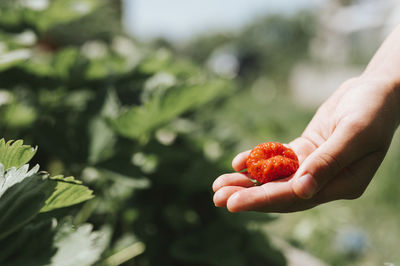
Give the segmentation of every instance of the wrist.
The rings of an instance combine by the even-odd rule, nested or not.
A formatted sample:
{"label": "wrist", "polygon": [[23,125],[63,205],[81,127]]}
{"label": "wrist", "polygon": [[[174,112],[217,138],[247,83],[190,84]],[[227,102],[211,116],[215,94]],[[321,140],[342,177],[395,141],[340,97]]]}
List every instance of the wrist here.
{"label": "wrist", "polygon": [[398,107],[400,104],[400,98],[399,94],[400,86],[400,47],[398,44],[400,41],[400,23],[386,39],[369,63],[364,72],[361,76],[361,78],[369,80],[374,80],[379,82],[385,86],[390,89],[396,99]]}
{"label": "wrist", "polygon": [[400,124],[400,82],[392,76],[382,74],[378,72],[374,73],[370,71],[368,72],[364,72],[361,76],[357,77],[358,83],[359,84],[371,85],[379,89],[379,93],[386,99],[386,106],[388,111],[392,113],[395,117],[396,127]]}

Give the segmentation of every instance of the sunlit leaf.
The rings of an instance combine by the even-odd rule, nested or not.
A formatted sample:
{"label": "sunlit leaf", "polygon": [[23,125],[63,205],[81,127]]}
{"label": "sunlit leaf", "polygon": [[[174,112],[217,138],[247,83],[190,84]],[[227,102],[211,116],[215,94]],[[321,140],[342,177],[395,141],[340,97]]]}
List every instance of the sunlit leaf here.
{"label": "sunlit leaf", "polygon": [[30,106],[17,103],[7,106],[4,116],[5,123],[8,127],[15,128],[21,128],[30,126],[36,120],[37,116],[36,110]]}
{"label": "sunlit leaf", "polygon": [[22,140],[4,142],[6,141],[3,139],[0,140],[0,162],[3,166],[5,171],[11,167],[19,167],[25,164],[30,161],[37,151],[37,147],[33,148],[28,145],[24,145]]}
{"label": "sunlit leaf", "polygon": [[199,107],[219,97],[227,92],[227,84],[221,80],[212,82],[195,85],[184,85],[180,87],[175,87],[167,90],[164,96],[157,95],[148,101],[142,106],[133,107],[115,119],[110,121],[111,125],[115,128],[118,133],[126,137],[135,139],[148,134],[153,130],[175,118],[183,113]]}
{"label": "sunlit leaf", "polygon": [[54,192],[51,195],[45,202],[45,204],[39,212],[45,212],[60,208],[69,206],[74,205],[93,198],[93,191],[82,185],[80,181],[76,180],[72,177],[55,176],[50,178],[49,182],[54,182],[56,183]]}
{"label": "sunlit leaf", "polygon": [[103,105],[101,113],[101,116],[94,117],[89,126],[89,132],[91,137],[89,147],[89,161],[93,164],[108,158],[111,156],[114,151],[113,148],[117,138],[116,134],[113,129],[109,126],[107,122],[102,116],[113,116],[117,113],[119,106],[119,102],[115,90],[110,89],[108,92]]}
{"label": "sunlit leaf", "polygon": [[[49,2],[48,0],[49,4],[44,10],[35,10],[35,12],[32,11],[28,13],[28,19],[38,27],[41,31],[45,31],[57,24],[66,23],[80,18],[88,14],[101,5],[103,1],[87,0],[54,0]],[[32,2],[30,1],[26,1],[27,3]]]}

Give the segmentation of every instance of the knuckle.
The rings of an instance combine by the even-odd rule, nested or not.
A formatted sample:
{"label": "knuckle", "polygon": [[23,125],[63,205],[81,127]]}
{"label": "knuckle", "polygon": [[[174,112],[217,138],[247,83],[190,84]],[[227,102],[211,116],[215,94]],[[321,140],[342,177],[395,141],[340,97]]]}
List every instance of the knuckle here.
{"label": "knuckle", "polygon": [[266,187],[267,186],[261,186],[262,190],[263,190],[264,202],[267,205],[271,203],[271,200],[270,193]]}
{"label": "knuckle", "polygon": [[324,168],[326,168],[330,171],[334,171],[335,172],[341,169],[341,165],[337,159],[332,155],[326,152],[323,152],[319,154],[319,160]]}
{"label": "knuckle", "polygon": [[367,120],[366,119],[362,119],[362,117],[359,117],[351,116],[342,120],[342,122],[347,129],[352,131],[353,132],[362,132],[369,124]]}

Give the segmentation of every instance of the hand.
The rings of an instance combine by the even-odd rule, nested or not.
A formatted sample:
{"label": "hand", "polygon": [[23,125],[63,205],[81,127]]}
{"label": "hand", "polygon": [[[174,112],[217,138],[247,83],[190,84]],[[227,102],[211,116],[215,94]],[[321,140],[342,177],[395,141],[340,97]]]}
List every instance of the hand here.
{"label": "hand", "polygon": [[[247,211],[276,212],[290,212],[304,210],[326,202],[341,199],[354,199],[361,196],[370,182],[385,156],[399,122],[400,94],[397,90],[395,84],[382,80],[359,77],[346,82],[320,107],[302,135],[287,145],[299,156],[300,167],[293,176],[258,186],[254,186],[245,173],[235,173],[225,174],[217,178],[213,185],[215,206],[226,207],[230,212]],[[236,172],[246,168],[246,159],[251,151],[246,151],[237,155],[231,164]]]}

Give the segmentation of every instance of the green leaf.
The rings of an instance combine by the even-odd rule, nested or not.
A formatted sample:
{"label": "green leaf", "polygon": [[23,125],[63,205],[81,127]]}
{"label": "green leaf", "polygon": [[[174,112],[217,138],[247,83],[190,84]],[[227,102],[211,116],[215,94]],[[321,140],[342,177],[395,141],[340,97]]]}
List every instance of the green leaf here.
{"label": "green leaf", "polygon": [[177,59],[168,49],[162,48],[154,52],[140,63],[138,67],[140,72],[148,74],[155,74],[159,72],[166,72],[174,75],[180,78],[185,78],[189,77],[191,78],[201,75],[200,69],[194,64],[190,61],[183,58]]}
{"label": "green leaf", "polygon": [[72,177],[55,176],[50,178],[49,182],[56,182],[55,189],[51,195],[45,202],[45,204],[39,212],[47,212],[52,210],[69,206],[74,205],[93,198],[93,191],[81,184],[81,181],[76,180]]}
{"label": "green leaf", "polygon": [[2,176],[4,181],[1,188],[0,209],[0,240],[22,227],[35,217],[40,212],[44,212],[73,205],[89,199],[93,197],[91,190],[81,184],[81,181],[76,180],[72,177],[67,177],[57,176],[50,178],[43,172],[37,174],[38,166],[28,171],[28,165],[25,165],[18,169],[13,167],[4,174],[4,169],[0,169],[0,179]]}
{"label": "green leaf", "polygon": [[4,123],[5,123],[7,127],[15,129],[22,128],[26,128],[30,127],[34,123],[38,116],[35,108],[32,107],[28,105],[16,102],[7,106],[3,115]]}
{"label": "green leaf", "polygon": [[68,78],[70,73],[79,57],[79,51],[75,48],[68,47],[70,48],[65,48],[57,53],[54,58],[53,65],[55,71],[58,75],[60,77],[64,78]]}
{"label": "green leaf", "polygon": [[28,145],[23,145],[23,140],[19,140],[15,141],[15,142],[11,140],[6,143],[4,139],[0,139],[0,162],[4,167],[5,171],[12,167],[20,167],[30,161],[37,151],[37,147],[33,148]]}
{"label": "green leaf", "polygon": [[100,117],[96,117],[89,123],[89,132],[91,137],[89,147],[89,163],[95,164],[106,159],[112,156],[113,152],[113,147],[116,142],[116,133],[110,127],[104,119]]}
{"label": "green leaf", "polygon": [[95,164],[111,157],[114,151],[114,146],[116,142],[117,138],[115,131],[109,126],[107,122],[102,116],[112,116],[116,114],[119,107],[118,97],[114,89],[109,89],[106,97],[101,111],[101,115],[94,117],[90,123],[88,128],[90,136],[89,151],[89,163]]}
{"label": "green leaf", "polygon": [[43,174],[34,174],[34,175],[26,177],[23,181],[14,185],[5,191],[0,200],[0,240],[12,233],[18,230],[33,219],[39,212],[40,210],[45,204],[46,199],[52,194],[55,188],[56,182],[45,182],[47,176]]}
{"label": "green leaf", "polygon": [[103,1],[87,0],[54,0],[49,2],[49,6],[43,11],[27,13],[29,22],[37,26],[40,31],[44,32],[48,30],[56,25],[60,24],[67,23],[80,18],[86,15],[91,12],[96,8],[100,6]]}
{"label": "green leaf", "polygon": [[218,80],[213,82],[194,85],[185,85],[178,87],[171,88],[165,92],[165,96],[156,95],[142,106],[133,107],[113,120],[109,120],[110,123],[119,134],[126,137],[137,139],[145,135],[148,135],[151,131],[177,117],[187,111],[192,110],[211,101],[223,95],[227,90],[227,83],[221,80]]}
{"label": "green leaf", "polygon": [[3,249],[0,249],[0,265],[16,266],[23,265],[37,266],[48,265],[57,250],[52,243],[56,233],[55,227],[56,225],[56,219],[49,219],[38,222],[32,222],[0,241],[0,245]]}

